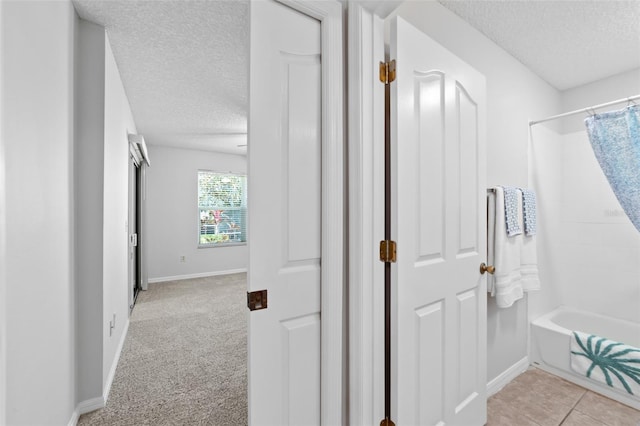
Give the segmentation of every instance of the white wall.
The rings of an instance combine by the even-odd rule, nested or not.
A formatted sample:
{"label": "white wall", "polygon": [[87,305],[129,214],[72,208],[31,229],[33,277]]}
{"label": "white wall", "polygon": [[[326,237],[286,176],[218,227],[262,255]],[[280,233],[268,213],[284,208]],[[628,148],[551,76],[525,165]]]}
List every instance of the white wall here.
{"label": "white wall", "polygon": [[[128,134],[137,132],[130,107],[108,39],[105,36],[104,123],[104,216],[103,231],[104,247],[103,280],[103,323],[104,348],[103,379],[106,386],[110,386],[117,362],[118,351],[128,324],[129,309],[128,302],[128,167],[129,151]],[[115,329],[110,333],[110,322],[116,314]]]}
{"label": "white wall", "polygon": [[[80,404],[80,411],[98,408],[107,397],[128,323],[128,252],[127,248],[128,188],[128,133],[135,133],[136,129],[130,108],[104,28],[79,19],[76,54],[75,169],[75,226],[76,232],[75,268],[77,283],[77,388],[76,403]],[[116,314],[115,327],[111,333],[110,324]]]}
{"label": "white wall", "polygon": [[[555,132],[555,152],[549,152],[548,161],[533,172],[540,182],[546,176],[554,176],[554,181],[547,180],[544,193],[555,192],[554,209],[540,211],[540,220],[553,230],[553,238],[548,239],[546,256],[541,260],[541,268],[553,270],[554,280],[553,294],[543,289],[543,298],[547,301],[544,308],[539,306],[540,301],[532,299],[532,312],[534,317],[557,305],[566,305],[619,318],[640,322],[640,236],[623,212],[597,162],[590,145],[583,122],[587,114],[579,114],[572,117],[559,120],[565,133]],[[562,92],[563,110],[570,111],[622,98],[640,93],[640,70],[635,70]],[[532,133],[532,143],[535,147],[548,144],[552,139],[542,133],[550,131],[535,127]],[[623,108],[624,103],[597,112]]]}
{"label": "white wall", "polygon": [[[247,245],[225,247],[198,248],[198,232],[199,222],[197,198],[197,170],[206,170],[237,173],[246,173],[246,157],[242,156],[149,145],[151,164],[147,172],[148,183],[147,190],[148,216],[149,280],[156,281],[174,277],[186,277],[247,269]],[[180,262],[180,256],[185,256],[186,262]]]}
{"label": "white wall", "polygon": [[[4,31],[0,30],[0,207],[0,249],[0,378],[6,377],[6,270],[6,208],[6,197],[5,192],[6,188],[5,173],[6,164],[5,161],[5,140],[3,120],[4,120],[4,65],[4,57],[1,53],[5,50],[4,43],[5,39],[4,35]],[[6,424],[6,380],[0,379],[0,424]],[[0,26],[4,21],[4,3],[0,1]]]}
{"label": "white wall", "polygon": [[[396,10],[398,14],[485,75],[487,83],[487,186],[499,185],[528,186],[528,122],[531,119],[558,113],[560,105],[559,93],[527,68],[457,16],[436,2],[428,1],[407,1]],[[528,325],[526,299],[507,309],[497,309],[494,299],[490,298],[488,304],[488,377],[491,381],[528,354],[527,343]]]}
{"label": "white wall", "polygon": [[0,27],[3,42],[1,52],[2,75],[1,88],[3,102],[2,115],[4,155],[6,234],[5,273],[6,365],[6,393],[6,423],[13,425],[62,425],[68,423],[75,405],[74,331],[73,240],[72,216],[73,82],[73,56],[76,15],[70,2],[22,2],[4,1]]}
{"label": "white wall", "polygon": [[76,305],[77,313],[76,347],[77,355],[77,402],[101,398],[103,391],[103,338],[102,334],[103,304],[103,235],[102,226],[104,215],[104,126],[105,106],[104,101],[105,83],[105,30],[101,27],[79,18],[75,65],[75,115],[74,179],[75,187],[75,279],[77,283]]}
{"label": "white wall", "polygon": [[[78,19],[70,1],[1,1],[0,6],[0,39],[2,43],[0,77],[1,104],[0,185],[0,304],[0,424],[55,425],[66,424],[77,415],[76,408],[86,408],[106,397],[128,322],[127,263],[128,143],[127,134],[137,131],[110,47],[102,29]],[[108,326],[114,312],[116,316],[116,326],[111,337]],[[240,159],[241,166],[227,168],[245,172],[244,159]]]}
{"label": "white wall", "polygon": [[[624,98],[635,95],[640,95],[640,68],[632,70],[562,92],[561,105],[562,103],[562,112],[572,111]],[[587,114],[579,114],[574,116],[562,119],[559,121],[562,125],[562,129],[563,133],[569,133],[584,130],[584,119]],[[625,106],[625,104],[620,104],[609,109],[619,109]],[[602,112],[607,110],[600,110],[597,112]],[[636,103],[640,103],[639,99]]]}

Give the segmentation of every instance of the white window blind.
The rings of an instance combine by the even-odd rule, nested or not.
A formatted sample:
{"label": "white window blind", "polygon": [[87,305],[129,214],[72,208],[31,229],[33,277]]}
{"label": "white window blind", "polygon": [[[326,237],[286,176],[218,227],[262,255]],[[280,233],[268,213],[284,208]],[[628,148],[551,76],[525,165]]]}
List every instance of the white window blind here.
{"label": "white window blind", "polygon": [[199,221],[199,246],[218,246],[246,242],[246,176],[226,173],[220,173],[208,171],[198,171],[198,199]]}

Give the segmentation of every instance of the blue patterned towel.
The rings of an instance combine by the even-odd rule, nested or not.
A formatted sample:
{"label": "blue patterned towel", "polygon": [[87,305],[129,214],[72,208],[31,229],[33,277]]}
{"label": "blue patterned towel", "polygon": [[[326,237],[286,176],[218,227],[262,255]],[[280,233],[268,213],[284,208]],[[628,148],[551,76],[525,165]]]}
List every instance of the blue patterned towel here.
{"label": "blue patterned towel", "polygon": [[522,234],[522,230],[519,224],[518,217],[518,193],[516,187],[503,186],[504,195],[505,219],[507,232],[507,236],[509,237]]}
{"label": "blue patterned towel", "polygon": [[523,218],[525,234],[528,236],[532,236],[536,234],[537,230],[536,195],[534,191],[530,189],[523,188],[519,188],[523,195]]}
{"label": "blue patterned towel", "polygon": [[570,357],[572,370],[591,379],[623,391],[640,399],[640,349],[621,343],[609,340],[605,338],[576,331],[574,331],[571,341],[571,352]]}

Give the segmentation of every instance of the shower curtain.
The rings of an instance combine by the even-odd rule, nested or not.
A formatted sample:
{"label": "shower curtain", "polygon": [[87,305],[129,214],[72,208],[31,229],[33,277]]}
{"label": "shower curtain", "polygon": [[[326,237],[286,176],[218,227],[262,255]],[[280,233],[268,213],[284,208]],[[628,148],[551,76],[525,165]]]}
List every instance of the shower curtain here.
{"label": "shower curtain", "polygon": [[593,115],[585,120],[588,135],[595,155],[617,198],[626,214],[639,232],[640,230],[640,105],[632,105],[622,110]]}

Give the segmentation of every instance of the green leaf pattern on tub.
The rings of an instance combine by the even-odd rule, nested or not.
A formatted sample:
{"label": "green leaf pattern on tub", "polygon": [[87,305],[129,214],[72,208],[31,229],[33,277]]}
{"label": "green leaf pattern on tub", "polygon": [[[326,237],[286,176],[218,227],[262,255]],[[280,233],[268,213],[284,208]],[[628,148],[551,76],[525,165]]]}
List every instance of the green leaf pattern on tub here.
{"label": "green leaf pattern on tub", "polygon": [[[627,356],[634,356],[634,352],[640,354],[640,349],[632,348],[621,343],[608,341],[608,339],[591,335],[585,341],[583,336],[582,340],[578,334],[574,332],[575,340],[584,352],[571,351],[572,354],[588,358],[592,363],[586,373],[586,377],[590,377],[592,372],[595,368],[599,368],[602,372],[609,386],[614,387],[612,376],[615,376],[628,393],[634,395],[627,381],[632,380],[640,385],[640,358],[636,354],[634,359]],[[619,351],[616,349],[624,349]]]}

